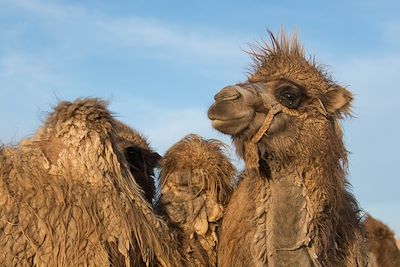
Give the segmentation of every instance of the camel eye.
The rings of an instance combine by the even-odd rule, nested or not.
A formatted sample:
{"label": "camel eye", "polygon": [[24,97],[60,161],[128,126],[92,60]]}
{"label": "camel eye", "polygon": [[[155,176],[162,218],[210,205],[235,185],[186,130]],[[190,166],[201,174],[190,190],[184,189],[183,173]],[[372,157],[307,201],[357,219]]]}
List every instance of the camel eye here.
{"label": "camel eye", "polygon": [[276,89],[276,97],[279,102],[283,105],[287,107],[292,109],[296,108],[300,105],[303,95],[302,91],[299,87],[285,85]]}
{"label": "camel eye", "polygon": [[142,156],[140,148],[136,147],[129,147],[125,149],[125,154],[127,159],[130,164],[137,165],[142,160]]}

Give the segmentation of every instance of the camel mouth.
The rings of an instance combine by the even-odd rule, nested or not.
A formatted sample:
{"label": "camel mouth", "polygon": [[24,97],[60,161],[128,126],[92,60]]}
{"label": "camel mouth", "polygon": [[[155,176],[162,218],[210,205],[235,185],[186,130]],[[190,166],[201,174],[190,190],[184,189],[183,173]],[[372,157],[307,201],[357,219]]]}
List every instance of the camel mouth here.
{"label": "camel mouth", "polygon": [[[219,103],[215,102],[209,109],[207,114],[209,119],[214,122],[215,121],[223,123],[227,123],[240,122],[240,121],[248,119],[253,114],[253,110],[248,110],[245,108],[230,104],[229,102],[224,102],[224,104]],[[234,114],[231,114],[231,110],[238,110],[239,108],[239,112],[236,112],[235,116],[231,116]]]}
{"label": "camel mouth", "polygon": [[248,116],[243,116],[231,118],[217,118],[217,116],[212,116],[211,118],[211,115],[209,119],[214,123],[214,122],[227,123],[228,123],[241,120],[247,117]]}
{"label": "camel mouth", "polygon": [[249,122],[248,116],[241,116],[243,117],[231,118],[227,119],[215,118],[211,119],[213,128],[223,133],[228,134],[235,134],[239,132],[247,126]]}
{"label": "camel mouth", "polygon": [[[212,127],[217,130],[223,133],[232,135],[238,133],[249,125],[255,112],[254,108],[246,103],[237,90],[227,90],[225,89],[215,97],[219,100],[214,102],[211,106],[208,111],[208,117],[212,122]],[[223,100],[219,99],[219,97],[223,97]]]}
{"label": "camel mouth", "polygon": [[224,126],[228,124],[232,124],[236,122],[238,120],[236,119],[214,119],[210,120],[212,121],[212,126],[215,128],[221,128],[219,127]]}

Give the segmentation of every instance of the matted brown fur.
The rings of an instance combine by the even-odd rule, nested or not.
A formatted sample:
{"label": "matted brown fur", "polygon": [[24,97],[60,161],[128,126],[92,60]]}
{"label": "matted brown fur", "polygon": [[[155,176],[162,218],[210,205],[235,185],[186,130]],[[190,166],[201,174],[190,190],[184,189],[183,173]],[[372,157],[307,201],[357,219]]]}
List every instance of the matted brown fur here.
{"label": "matted brown fur", "polygon": [[396,267],[400,266],[400,252],[396,244],[396,240],[394,234],[387,225],[369,215],[368,215],[364,221],[364,225],[367,236],[367,248],[370,262],[369,266],[374,267]]}
{"label": "matted brown fur", "polygon": [[[291,39],[282,32],[277,38],[270,33],[272,43],[253,50],[252,54],[255,64],[247,82],[225,88],[215,97],[216,101],[208,112],[215,128],[231,135],[239,155],[247,161],[246,155],[255,155],[259,160],[259,172],[245,172],[229,203],[223,221],[218,256],[218,266],[367,266],[364,238],[361,230],[358,204],[347,188],[348,183],[345,177],[347,172],[347,153],[342,140],[342,131],[338,120],[350,113],[352,94],[332,80],[325,70],[313,60],[306,57],[296,35]],[[304,96],[300,105],[291,112],[281,112],[274,117],[275,123],[274,129],[268,130],[255,147],[253,154],[245,152],[246,147],[261,126],[263,121],[271,107],[284,105],[273,97],[274,93],[267,95],[267,91],[286,82],[304,91]],[[243,125],[243,119],[237,115],[244,109],[252,109],[254,104],[254,116],[249,118],[249,124],[239,132],[232,130],[234,120]],[[250,101],[251,97],[260,97],[239,106],[238,101]],[[264,88],[266,96],[261,98],[259,87]],[[223,129],[225,121],[230,128]]]}
{"label": "matted brown fur", "polygon": [[178,250],[166,224],[155,215],[150,205],[144,198],[129,169],[127,162],[117,145],[118,123],[107,110],[104,102],[94,99],[85,99],[72,102],[62,102],[54,110],[33,138],[22,141],[17,147],[5,147],[0,151],[0,250],[0,266],[154,266],[181,266],[181,259]]}
{"label": "matted brown fur", "polygon": [[162,187],[161,202],[171,223],[181,230],[180,238],[183,251],[188,257],[188,266],[216,266],[216,251],[218,240],[219,225],[224,211],[224,207],[231,193],[231,182],[235,174],[235,170],[227,157],[224,145],[216,140],[205,140],[195,135],[189,135],[168,150],[163,160],[161,178]]}

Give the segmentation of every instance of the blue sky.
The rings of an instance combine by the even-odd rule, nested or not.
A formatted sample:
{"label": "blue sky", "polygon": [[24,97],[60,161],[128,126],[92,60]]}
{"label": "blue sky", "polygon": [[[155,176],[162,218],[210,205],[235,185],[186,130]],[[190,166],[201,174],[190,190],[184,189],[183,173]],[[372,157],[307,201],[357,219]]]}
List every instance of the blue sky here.
{"label": "blue sky", "polygon": [[212,129],[206,113],[215,93],[224,86],[245,80],[247,69],[251,61],[243,51],[251,44],[267,39],[266,28],[276,32],[283,26],[289,32],[297,30],[308,53],[315,56],[320,63],[329,65],[334,78],[355,94],[354,112],[356,117],[343,122],[347,147],[351,153],[349,179],[362,208],[389,225],[400,238],[400,175],[398,169],[400,165],[400,121],[397,116],[400,112],[400,92],[396,79],[400,73],[400,4],[396,1],[269,1],[191,1],[95,1],[76,1],[0,0],[0,125],[0,142],[16,144],[20,139],[32,135],[54,105],[60,100],[72,100],[78,97],[96,96],[110,100],[110,108],[122,120],[143,133],[149,138],[153,147],[161,153],[188,133],[196,133],[208,138],[217,138],[229,143],[229,139]]}

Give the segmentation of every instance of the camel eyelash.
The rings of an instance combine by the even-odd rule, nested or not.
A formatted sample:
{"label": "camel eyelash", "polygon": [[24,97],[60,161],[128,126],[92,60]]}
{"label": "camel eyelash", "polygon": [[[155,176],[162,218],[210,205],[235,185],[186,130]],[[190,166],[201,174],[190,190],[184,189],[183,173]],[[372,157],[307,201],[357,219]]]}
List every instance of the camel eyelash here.
{"label": "camel eyelash", "polygon": [[278,102],[287,107],[292,109],[297,108],[300,104],[303,98],[303,93],[301,89],[297,87],[289,85],[283,85],[285,86],[278,87],[275,92],[275,96]]}

